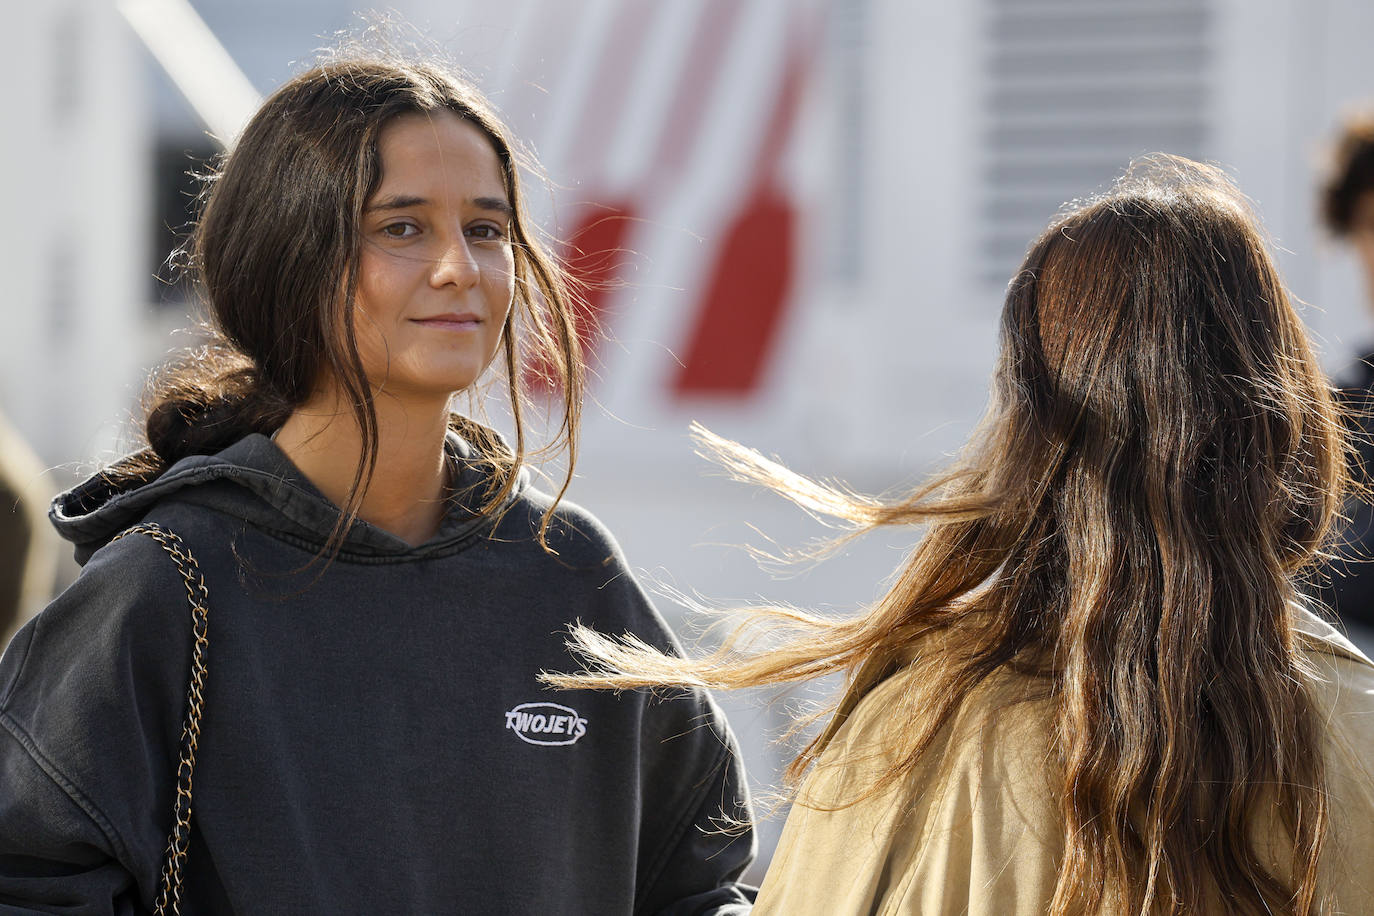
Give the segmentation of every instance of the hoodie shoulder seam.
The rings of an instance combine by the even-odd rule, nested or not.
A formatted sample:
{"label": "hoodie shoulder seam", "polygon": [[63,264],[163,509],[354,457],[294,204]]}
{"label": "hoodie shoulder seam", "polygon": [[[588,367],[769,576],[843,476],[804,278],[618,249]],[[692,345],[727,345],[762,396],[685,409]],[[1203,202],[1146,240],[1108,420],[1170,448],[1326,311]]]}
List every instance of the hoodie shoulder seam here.
{"label": "hoodie shoulder seam", "polygon": [[112,850],[120,861],[126,863],[132,862],[128,847],[111,821],[103,812],[57,765],[37,744],[14,717],[7,711],[0,711],[0,723],[22,748],[34,763],[67,797],[74,804],[80,808],[111,844]]}

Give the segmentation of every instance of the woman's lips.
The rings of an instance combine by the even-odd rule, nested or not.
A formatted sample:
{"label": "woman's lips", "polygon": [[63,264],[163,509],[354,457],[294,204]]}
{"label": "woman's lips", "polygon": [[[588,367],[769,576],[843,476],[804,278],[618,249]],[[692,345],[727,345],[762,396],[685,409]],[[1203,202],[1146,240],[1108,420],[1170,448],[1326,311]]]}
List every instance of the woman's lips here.
{"label": "woman's lips", "polygon": [[481,319],[476,315],[465,313],[446,313],[421,319],[413,319],[414,322],[423,326],[443,330],[469,330],[478,327],[481,323]]}

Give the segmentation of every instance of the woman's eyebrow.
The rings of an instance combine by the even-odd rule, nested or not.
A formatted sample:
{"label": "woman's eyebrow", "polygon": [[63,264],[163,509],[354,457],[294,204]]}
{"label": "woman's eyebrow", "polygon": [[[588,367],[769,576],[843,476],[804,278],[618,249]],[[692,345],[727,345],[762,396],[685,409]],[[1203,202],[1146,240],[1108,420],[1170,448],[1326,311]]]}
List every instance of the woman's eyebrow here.
{"label": "woman's eyebrow", "polygon": [[475,207],[485,210],[497,211],[509,217],[514,215],[513,207],[505,198],[489,197],[480,197],[474,198],[471,202]]}
{"label": "woman's eyebrow", "polygon": [[[426,206],[432,203],[429,199],[413,195],[394,195],[378,200],[366,206],[365,211],[369,213]],[[471,200],[471,204],[479,209],[499,212],[507,216],[513,216],[513,207],[506,199],[498,197],[479,197]]]}
{"label": "woman's eyebrow", "polygon": [[426,205],[430,202],[425,198],[412,195],[392,195],[392,196],[378,200],[366,206],[364,212],[370,212],[401,209]]}

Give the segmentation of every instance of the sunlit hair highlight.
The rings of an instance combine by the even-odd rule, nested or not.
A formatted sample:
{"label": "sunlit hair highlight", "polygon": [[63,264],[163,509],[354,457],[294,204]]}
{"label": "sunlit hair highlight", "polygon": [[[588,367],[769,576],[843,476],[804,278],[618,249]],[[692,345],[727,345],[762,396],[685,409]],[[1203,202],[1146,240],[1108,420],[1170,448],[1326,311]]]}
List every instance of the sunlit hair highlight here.
{"label": "sunlit hair highlight", "polygon": [[[1052,913],[1192,914],[1217,906],[1241,915],[1319,913],[1318,864],[1328,823],[1319,727],[1295,621],[1296,583],[1327,535],[1346,483],[1344,430],[1310,344],[1246,203],[1220,171],[1175,157],[1155,156],[1136,164],[1108,193],[1069,208],[1034,242],[1007,291],[990,412],[953,467],[905,499],[881,503],[801,478],[755,452],[702,432],[702,442],[741,479],[770,487],[809,509],[845,519],[860,531],[891,525],[925,525],[924,535],[887,594],[857,618],[833,619],[788,608],[758,607],[718,651],[697,660],[672,657],[579,627],[571,640],[589,666],[580,676],[547,675],[557,685],[629,688],[669,683],[726,688],[793,682],[842,671],[849,680],[828,724],[788,768],[794,786],[859,703],[880,682],[918,656],[926,702],[896,724],[897,760],[862,797],[871,797],[907,775],[975,687],[1002,670],[1024,676],[1028,699],[1049,699],[1062,809],[1063,849]],[[1273,868],[1253,845],[1258,812],[1274,813],[1291,837],[1292,859]]]}

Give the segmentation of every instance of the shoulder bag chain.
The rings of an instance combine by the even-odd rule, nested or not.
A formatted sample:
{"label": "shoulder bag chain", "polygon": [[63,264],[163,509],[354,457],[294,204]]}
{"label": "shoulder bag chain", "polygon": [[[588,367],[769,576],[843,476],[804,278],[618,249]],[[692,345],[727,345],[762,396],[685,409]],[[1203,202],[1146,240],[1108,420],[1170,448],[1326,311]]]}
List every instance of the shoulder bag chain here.
{"label": "shoulder bag chain", "polygon": [[183,579],[191,612],[193,639],[190,676],[186,697],[186,707],[180,739],[180,754],[173,814],[173,825],[169,835],[161,873],[161,889],[153,907],[155,916],[180,915],[182,872],[187,856],[191,828],[193,779],[204,700],[203,695],[207,671],[206,660],[208,648],[208,593],[203,576],[196,561],[180,538],[170,530],[152,523],[140,523],[117,535],[113,540],[132,534],[144,534],[156,541],[176,564]]}

